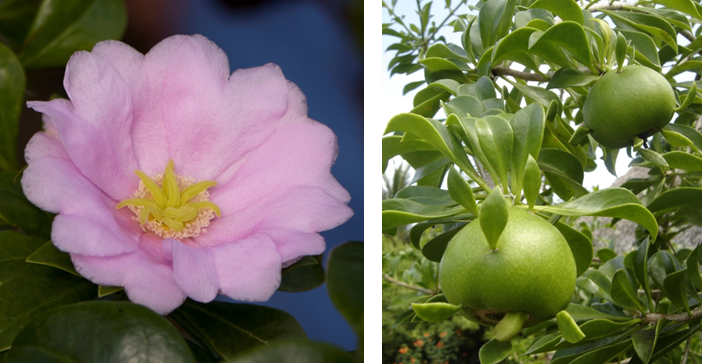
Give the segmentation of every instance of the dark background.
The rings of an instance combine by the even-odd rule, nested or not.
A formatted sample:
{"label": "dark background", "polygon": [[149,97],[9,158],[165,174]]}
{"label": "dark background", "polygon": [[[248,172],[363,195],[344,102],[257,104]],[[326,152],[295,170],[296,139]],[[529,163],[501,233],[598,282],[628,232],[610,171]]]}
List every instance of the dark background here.
{"label": "dark background", "polygon": [[[362,1],[358,0],[280,0],[238,1],[230,0],[125,0],[129,16],[129,23],[123,41],[144,53],[161,40],[175,34],[202,34],[220,46],[228,54],[231,70],[258,66],[271,62],[278,64],[287,78],[299,86],[307,97],[310,117],[330,127],[338,137],[339,155],[331,172],[353,197],[349,205],[355,211],[354,217],[338,228],[322,233],[327,243],[327,251],[345,241],[363,241],[363,139]],[[334,307],[328,297],[326,284],[310,291],[299,293],[276,292],[270,301],[261,304],[281,309],[291,314],[300,322],[310,339],[334,343],[348,350],[356,349],[356,339],[353,332]],[[62,85],[64,69],[49,69],[27,73],[27,100],[45,100],[55,93],[65,96]],[[22,117],[17,155],[22,158],[24,147],[32,134],[41,129],[40,114],[24,109]]]}

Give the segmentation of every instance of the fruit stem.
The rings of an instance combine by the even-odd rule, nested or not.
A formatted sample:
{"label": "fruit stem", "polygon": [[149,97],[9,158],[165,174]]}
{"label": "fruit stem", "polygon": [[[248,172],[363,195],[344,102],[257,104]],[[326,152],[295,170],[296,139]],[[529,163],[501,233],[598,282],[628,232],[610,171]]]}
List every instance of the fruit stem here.
{"label": "fruit stem", "polygon": [[497,340],[502,342],[510,340],[516,336],[522,328],[529,316],[529,314],[521,311],[515,312],[507,312],[500,322],[496,325],[494,329],[495,337]]}

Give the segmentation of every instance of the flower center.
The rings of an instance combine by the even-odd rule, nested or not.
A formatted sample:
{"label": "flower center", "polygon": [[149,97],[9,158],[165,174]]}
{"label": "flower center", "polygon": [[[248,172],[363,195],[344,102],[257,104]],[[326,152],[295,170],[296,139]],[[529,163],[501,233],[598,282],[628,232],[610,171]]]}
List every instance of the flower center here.
{"label": "flower center", "polygon": [[141,171],[135,170],[140,179],[139,186],[131,197],[120,202],[115,208],[119,209],[127,206],[135,215],[134,220],[139,222],[143,231],[153,233],[163,238],[181,239],[194,237],[207,232],[206,228],[215,215],[220,218],[221,214],[219,207],[209,200],[209,193],[207,189],[216,185],[215,181],[208,180],[195,183],[194,178],[177,175],[174,171],[174,163],[171,159],[167,165],[164,173],[157,174],[151,178]]}

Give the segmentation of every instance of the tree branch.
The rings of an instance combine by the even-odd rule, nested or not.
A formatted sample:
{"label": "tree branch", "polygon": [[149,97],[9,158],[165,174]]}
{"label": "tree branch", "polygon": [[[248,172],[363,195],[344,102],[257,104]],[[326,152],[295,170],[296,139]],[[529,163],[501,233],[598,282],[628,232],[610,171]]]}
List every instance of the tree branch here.
{"label": "tree branch", "polygon": [[690,32],[686,30],[683,29],[680,33],[682,35],[686,38],[691,42],[695,40],[696,39],[694,35]]}
{"label": "tree branch", "polygon": [[691,321],[697,319],[702,318],[702,307],[699,307],[691,311],[692,315],[691,317],[686,313],[669,314],[649,313],[644,316],[642,323],[646,324],[651,323],[657,322],[661,319],[665,319],[670,321],[681,322]]}
{"label": "tree branch", "polygon": [[431,290],[424,288],[413,286],[393,278],[387,274],[383,274],[383,279],[384,279],[389,282],[405,288],[411,289],[417,291],[432,295],[435,293]]}
{"label": "tree branch", "polygon": [[590,11],[591,12],[595,11],[608,10],[620,10],[625,8],[623,7],[632,6],[636,6],[636,4],[635,3],[631,3],[624,1],[615,1],[610,4],[595,5],[583,8]]}
{"label": "tree branch", "polygon": [[535,73],[517,71],[507,67],[501,66],[497,66],[492,69],[493,74],[497,75],[506,76],[510,76],[521,79],[529,81],[546,82],[550,79]]}

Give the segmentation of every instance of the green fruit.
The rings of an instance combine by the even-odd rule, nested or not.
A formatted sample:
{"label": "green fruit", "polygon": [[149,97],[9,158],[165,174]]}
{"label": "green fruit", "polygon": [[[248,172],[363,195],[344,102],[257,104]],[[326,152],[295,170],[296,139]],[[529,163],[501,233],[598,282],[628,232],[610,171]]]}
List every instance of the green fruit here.
{"label": "green fruit", "polygon": [[676,104],[675,95],[668,81],[659,73],[646,67],[633,65],[622,68],[619,74],[615,69],[606,73],[595,83],[584,102],[583,113],[584,126],[592,130],[592,137],[603,146],[613,149],[617,149],[632,145],[632,138],[637,137],[644,139],[656,133],[671,120]]}
{"label": "green fruit", "polygon": [[497,243],[497,249],[492,252],[477,220],[472,221],[452,239],[441,260],[439,274],[442,289],[449,303],[463,305],[471,315],[483,323],[496,324],[508,312],[526,312],[533,322],[549,317],[568,306],[575,288],[576,265],[567,241],[554,226],[545,220],[522,209],[511,207],[508,211],[508,221]]}

